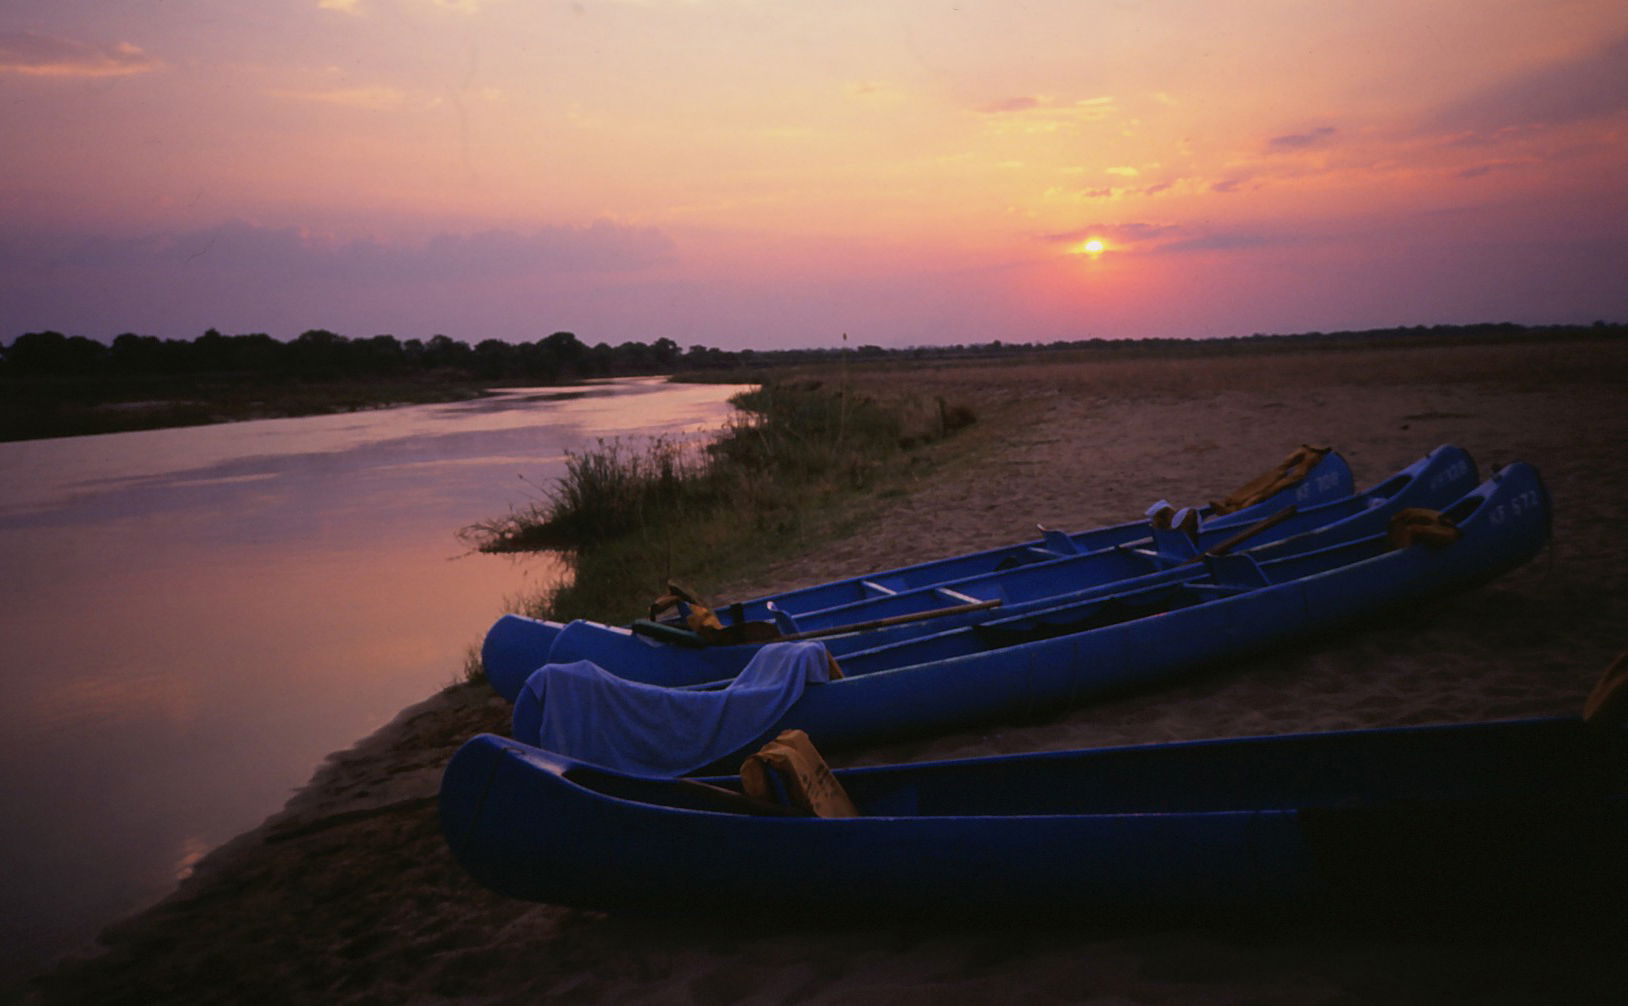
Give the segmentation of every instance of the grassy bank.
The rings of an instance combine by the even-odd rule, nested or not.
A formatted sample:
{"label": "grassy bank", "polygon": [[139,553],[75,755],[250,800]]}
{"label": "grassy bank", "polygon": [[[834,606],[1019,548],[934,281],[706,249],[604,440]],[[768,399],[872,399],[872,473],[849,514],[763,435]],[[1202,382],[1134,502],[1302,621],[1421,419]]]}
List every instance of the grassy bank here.
{"label": "grassy bank", "polygon": [[464,530],[464,536],[483,551],[558,550],[570,556],[575,575],[527,602],[529,614],[560,619],[583,617],[619,622],[640,616],[670,578],[707,592],[708,585],[736,581],[752,567],[808,548],[823,536],[839,534],[865,500],[898,494],[906,482],[941,462],[954,434],[975,422],[974,410],[931,395],[855,389],[843,381],[802,380],[764,384],[732,399],[738,411],[717,438],[705,444],[658,438],[638,446],[613,440],[568,457],[566,474],[535,505]]}

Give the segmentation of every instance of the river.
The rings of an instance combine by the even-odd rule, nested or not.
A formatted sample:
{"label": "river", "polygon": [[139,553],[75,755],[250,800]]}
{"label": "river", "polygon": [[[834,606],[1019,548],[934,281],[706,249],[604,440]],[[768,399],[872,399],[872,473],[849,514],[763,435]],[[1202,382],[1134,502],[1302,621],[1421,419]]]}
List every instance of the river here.
{"label": "river", "polygon": [[736,387],[670,384],[639,378],[566,389],[517,389],[466,403],[0,444],[0,851],[0,969],[13,974],[90,941],[101,926],[163,897],[204,853],[275,812],[327,755],[354,742],[461,674],[467,651],[513,599],[561,572],[550,557],[513,558],[470,553],[454,536],[458,528],[534,500],[563,470],[564,454],[606,438],[695,432],[720,426]]}

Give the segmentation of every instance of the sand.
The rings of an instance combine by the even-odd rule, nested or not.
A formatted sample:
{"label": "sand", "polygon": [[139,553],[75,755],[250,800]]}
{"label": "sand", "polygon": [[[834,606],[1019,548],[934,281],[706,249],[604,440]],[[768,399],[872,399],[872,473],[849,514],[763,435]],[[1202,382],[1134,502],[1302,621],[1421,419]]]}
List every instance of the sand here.
{"label": "sand", "polygon": [[[1518,919],[1361,923],[1337,920],[1104,923],[1022,929],[852,919],[846,926],[801,924],[791,904],[781,925],[636,919],[505,900],[475,885],[449,857],[432,808],[441,765],[468,734],[506,728],[507,707],[479,684],[437,694],[327,764],[278,815],[214,853],[167,901],[106,931],[100,956],[64,964],[29,989],[38,1002],[1128,1003],[1628,1002],[1621,951],[1624,923],[1558,914]],[[1587,344],[1324,354],[1234,360],[943,370],[917,376],[922,386],[975,406],[985,418],[953,452],[958,462],[877,505],[854,535],[773,570],[755,583],[719,585],[716,595],[742,596],[1030,537],[1035,523],[1071,530],[1129,518],[1158,498],[1194,504],[1231,489],[1302,442],[1335,445],[1351,463],[1360,486],[1373,483],[1442,442],[1468,448],[1485,474],[1510,459],[1537,464],[1555,499],[1554,544],[1534,562],[1488,586],[1275,655],[1201,673],[1172,686],[1066,711],[1045,722],[995,724],[951,735],[831,755],[841,765],[1221,736],[1576,713],[1600,671],[1628,644],[1628,546],[1623,543],[1628,456],[1628,347]]]}

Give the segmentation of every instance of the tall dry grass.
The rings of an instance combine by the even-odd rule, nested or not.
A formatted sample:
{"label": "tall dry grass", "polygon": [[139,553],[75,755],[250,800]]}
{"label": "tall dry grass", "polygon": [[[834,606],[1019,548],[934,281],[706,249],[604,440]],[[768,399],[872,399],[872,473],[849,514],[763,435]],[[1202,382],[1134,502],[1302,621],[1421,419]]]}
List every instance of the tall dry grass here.
{"label": "tall dry grass", "polygon": [[705,582],[724,570],[795,547],[831,502],[883,486],[902,469],[900,458],[975,421],[972,409],[893,388],[883,393],[859,392],[841,382],[801,381],[765,384],[735,397],[737,411],[716,439],[702,444],[658,437],[641,445],[603,440],[593,450],[568,455],[566,473],[531,507],[463,529],[465,539],[483,551],[558,550],[569,554],[574,568],[571,578],[548,588],[527,606],[534,614],[557,618],[589,617],[621,621],[634,617],[669,577]]}

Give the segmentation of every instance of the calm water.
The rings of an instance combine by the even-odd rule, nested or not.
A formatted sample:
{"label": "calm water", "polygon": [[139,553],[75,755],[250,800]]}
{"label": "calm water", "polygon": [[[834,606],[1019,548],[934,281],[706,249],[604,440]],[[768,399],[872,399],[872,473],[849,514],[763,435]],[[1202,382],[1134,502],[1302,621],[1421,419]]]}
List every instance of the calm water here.
{"label": "calm water", "polygon": [[455,529],[526,503],[562,471],[563,453],[606,437],[710,429],[727,417],[730,387],[670,385],[639,379],[570,390],[538,389],[467,403],[0,445],[0,853],[0,964],[7,972],[88,941],[100,926],[162,896],[203,853],[275,812],[329,752],[344,748],[460,674],[466,650],[514,597],[559,571],[550,561],[465,554]]}

